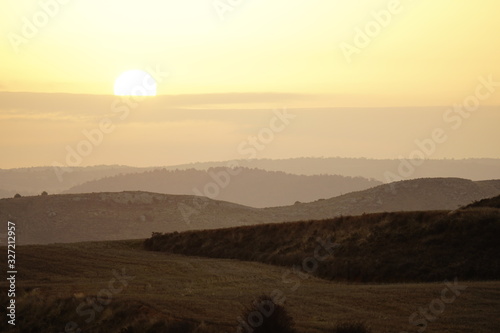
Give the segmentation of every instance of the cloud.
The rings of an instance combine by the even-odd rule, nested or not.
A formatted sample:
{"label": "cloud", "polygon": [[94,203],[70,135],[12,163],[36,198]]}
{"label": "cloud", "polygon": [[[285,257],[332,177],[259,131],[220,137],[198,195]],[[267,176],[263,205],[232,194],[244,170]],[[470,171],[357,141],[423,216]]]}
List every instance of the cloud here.
{"label": "cloud", "polygon": [[[142,116],[134,118],[139,121],[156,121],[167,120],[173,117],[177,120],[184,118],[189,118],[190,110],[209,109],[225,110],[250,109],[259,109],[268,110],[274,107],[285,107],[291,103],[303,102],[312,99],[312,96],[299,94],[285,93],[243,93],[172,95],[157,96],[153,98],[147,98],[141,101],[130,97],[122,97],[109,95],[72,94],[62,93],[1,92],[0,93],[0,118],[7,119],[71,120],[76,121],[97,121],[105,117],[112,117],[117,115],[116,110],[121,107],[126,107],[132,112],[136,109]],[[214,110],[208,116],[212,117],[218,111]]]}

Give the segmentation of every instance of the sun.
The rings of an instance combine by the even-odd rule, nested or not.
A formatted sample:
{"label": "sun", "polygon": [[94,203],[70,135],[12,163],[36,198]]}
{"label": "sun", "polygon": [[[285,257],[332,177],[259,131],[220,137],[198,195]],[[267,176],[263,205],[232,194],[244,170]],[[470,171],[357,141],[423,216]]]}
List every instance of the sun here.
{"label": "sun", "polygon": [[148,73],[144,71],[140,70],[129,70],[124,72],[115,80],[114,87],[114,94],[118,96],[156,96],[157,90],[157,84],[154,78]]}

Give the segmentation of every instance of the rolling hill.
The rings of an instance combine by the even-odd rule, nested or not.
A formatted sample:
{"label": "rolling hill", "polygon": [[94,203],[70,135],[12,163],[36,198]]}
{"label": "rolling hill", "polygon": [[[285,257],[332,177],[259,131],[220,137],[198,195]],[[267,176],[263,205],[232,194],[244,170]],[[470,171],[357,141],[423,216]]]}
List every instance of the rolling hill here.
{"label": "rolling hill", "polygon": [[243,260],[294,267],[298,269],[297,274],[307,272],[323,278],[339,281],[391,283],[400,282],[439,281],[456,278],[460,280],[491,280],[500,278],[500,209],[471,207],[454,211],[410,212],[381,213],[342,217],[328,220],[258,225],[224,229],[162,234],[156,233],[144,242],[145,249],[188,255]]}
{"label": "rolling hill", "polygon": [[289,174],[282,172],[243,168],[235,170],[226,168],[210,168],[205,171],[192,169],[184,170],[156,170],[140,173],[118,175],[88,182],[71,188],[63,193],[119,192],[124,191],[143,191],[170,194],[197,195],[206,196],[219,200],[228,201],[252,207],[265,207],[290,205],[297,201],[303,201],[308,202],[323,198],[329,198],[345,193],[367,189],[381,184],[381,182],[358,177],[346,177],[335,175],[319,175],[309,176]]}
{"label": "rolling hill", "polygon": [[[194,163],[178,165],[151,167],[135,167],[116,165],[110,165],[79,167],[64,167],[64,169],[51,167],[39,167],[8,169],[0,169],[0,198],[12,197],[16,193],[23,195],[36,195],[46,191],[51,194],[58,194],[75,186],[91,181],[122,174],[139,173],[164,168],[171,171],[193,169],[206,171],[210,168],[218,168],[236,164],[241,167],[271,171],[279,171],[296,175],[340,175],[350,177],[362,177],[386,183],[389,182],[383,174],[390,172],[397,174],[401,161],[385,159],[347,158],[334,157],[330,158],[305,158],[277,159],[260,159]],[[452,177],[476,180],[500,179],[500,159],[461,159],[459,160],[426,160],[424,164],[416,168],[409,179],[422,178]],[[314,200],[317,198],[309,199],[299,198],[298,201],[307,201]],[[341,193],[350,192],[346,190]]]}
{"label": "rolling hill", "polygon": [[74,242],[96,240],[112,240],[144,238],[150,236],[152,231],[157,230],[180,231],[194,229],[206,229],[258,223],[263,220],[269,221],[264,218],[264,213],[256,209],[230,203],[191,196],[179,196],[140,192],[124,192],[120,193],[106,193],[63,195],[55,195],[0,199],[0,220],[17,222],[17,240],[19,244],[42,244],[58,242]]}
{"label": "rolling hill", "polygon": [[218,201],[196,196],[162,194],[143,192],[126,192],[53,195],[0,199],[0,219],[15,221],[18,225],[18,243],[23,244],[42,244],[58,242],[69,242],[105,240],[133,239],[149,237],[152,232],[167,232],[221,228],[268,223],[326,219],[344,215],[359,215],[365,213],[400,211],[453,210],[459,206],[500,194],[500,181],[490,181],[474,182],[462,179],[446,179],[420,179],[389,184],[324,200],[307,203],[299,203],[289,206],[269,208],[253,208],[223,201]]}
{"label": "rolling hill", "polygon": [[467,206],[466,208],[475,207],[481,207],[496,208],[500,209],[500,196],[496,196],[498,197],[489,198],[480,200],[473,203]]}
{"label": "rolling hill", "polygon": [[[286,159],[255,159],[194,163],[170,166],[169,170],[194,168],[200,170],[216,167],[223,167],[227,165],[236,164],[242,167],[255,168],[271,171],[282,171],[287,173],[307,175],[326,174],[335,174],[354,177],[364,177],[381,181],[387,184],[388,180],[384,177],[386,172],[398,173],[398,169],[402,162],[396,159],[343,158],[339,157],[316,158],[312,157],[301,157]],[[411,176],[407,179],[449,177],[477,180],[500,179],[500,159],[476,158],[469,159],[430,159],[415,169]]]}
{"label": "rolling hill", "polygon": [[292,206],[267,208],[267,211],[273,216],[293,216],[295,220],[302,220],[331,218],[341,215],[357,215],[365,213],[405,211],[453,210],[477,200],[492,197],[500,194],[500,180],[477,181],[455,178],[423,178],[386,184],[362,191],[345,194],[341,196],[309,203],[298,203]]}
{"label": "rolling hill", "polygon": [[49,167],[15,168],[17,169],[0,169],[0,198],[7,198],[12,197],[17,193],[24,195],[36,195],[46,191],[51,194],[55,194],[74,186],[92,180],[115,175],[149,170],[153,168],[137,168],[125,166],[112,165],[110,166],[72,167],[59,168]]}

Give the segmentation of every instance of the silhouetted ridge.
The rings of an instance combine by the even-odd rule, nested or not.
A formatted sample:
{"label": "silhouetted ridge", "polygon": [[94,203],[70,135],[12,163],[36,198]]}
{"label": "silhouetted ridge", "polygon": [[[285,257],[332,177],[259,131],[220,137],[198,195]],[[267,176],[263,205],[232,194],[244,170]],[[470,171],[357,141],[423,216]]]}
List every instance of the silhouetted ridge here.
{"label": "silhouetted ridge", "polygon": [[486,199],[482,199],[484,200],[477,201],[465,207],[466,208],[484,207],[495,208],[500,209],[500,196],[497,196],[497,197]]}

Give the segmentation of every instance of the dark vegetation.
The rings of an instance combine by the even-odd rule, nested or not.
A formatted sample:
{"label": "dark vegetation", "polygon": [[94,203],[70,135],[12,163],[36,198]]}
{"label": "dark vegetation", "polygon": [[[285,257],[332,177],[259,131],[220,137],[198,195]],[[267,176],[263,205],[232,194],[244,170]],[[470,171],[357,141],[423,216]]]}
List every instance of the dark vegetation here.
{"label": "dark vegetation", "polygon": [[254,333],[296,333],[293,318],[288,313],[284,306],[275,300],[271,296],[263,295],[258,298],[249,306],[243,311],[242,319],[244,323],[240,323],[237,331],[250,333],[250,329]]}
{"label": "dark vegetation", "polygon": [[500,209],[500,196],[497,196],[497,197],[485,199],[478,201],[475,202],[467,206],[466,208],[472,208],[483,207],[496,208]]}
{"label": "dark vegetation", "polygon": [[261,225],[224,229],[162,234],[156,233],[144,242],[145,249],[189,255],[255,261],[276,265],[304,267],[305,258],[312,257],[319,245],[318,237],[325,241],[329,239],[341,246],[320,262],[313,274],[325,279],[358,282],[401,282],[440,281],[457,277],[461,280],[482,280],[497,279],[500,274],[500,210],[492,208],[468,208],[451,212],[445,211],[382,213],[343,217],[328,220]]}

